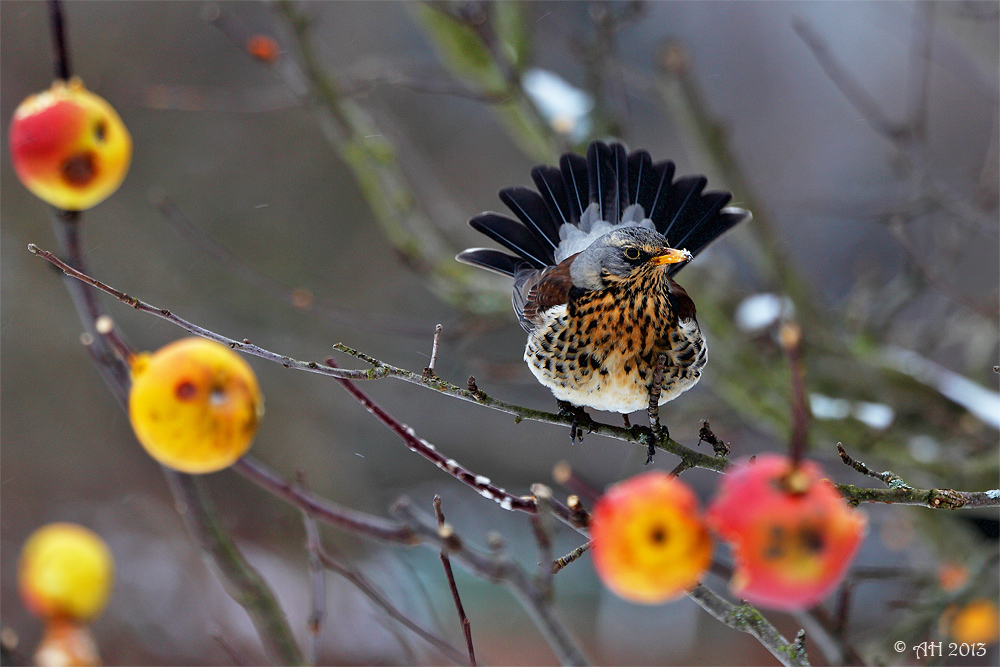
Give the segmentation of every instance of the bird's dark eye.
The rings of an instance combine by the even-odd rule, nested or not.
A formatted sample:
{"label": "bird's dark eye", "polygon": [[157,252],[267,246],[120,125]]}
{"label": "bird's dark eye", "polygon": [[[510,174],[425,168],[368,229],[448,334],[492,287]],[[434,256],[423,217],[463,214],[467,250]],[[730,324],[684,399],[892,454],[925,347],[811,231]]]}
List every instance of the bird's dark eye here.
{"label": "bird's dark eye", "polygon": [[633,246],[627,246],[623,248],[623,254],[626,259],[630,261],[635,261],[639,259],[640,255],[640,251],[637,247]]}

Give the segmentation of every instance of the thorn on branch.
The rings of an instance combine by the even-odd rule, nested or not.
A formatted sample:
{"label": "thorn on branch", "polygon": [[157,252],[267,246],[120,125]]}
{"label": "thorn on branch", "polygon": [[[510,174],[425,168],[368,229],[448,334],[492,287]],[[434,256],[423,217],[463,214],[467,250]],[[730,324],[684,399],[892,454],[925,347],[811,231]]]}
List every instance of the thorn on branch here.
{"label": "thorn on branch", "polygon": [[473,396],[476,400],[480,401],[484,399],[486,395],[478,387],[474,376],[470,376],[468,380],[467,387],[469,391]]}
{"label": "thorn on branch", "polygon": [[422,376],[426,379],[431,379],[437,377],[435,369],[439,348],[440,339],[443,328],[441,324],[437,324],[434,331],[432,345],[432,349],[429,364],[423,371]]}
{"label": "thorn on branch", "polygon": [[862,462],[855,459],[848,455],[842,443],[837,442],[837,449],[840,457],[844,463],[860,473],[881,480],[889,489],[913,489],[907,484],[897,475],[890,471],[879,472],[872,470]]}
{"label": "thorn on branch", "polygon": [[806,634],[804,629],[800,629],[797,633],[795,638],[792,643],[791,650],[793,657],[802,657],[807,656],[805,646]]}
{"label": "thorn on branch", "polygon": [[730,445],[717,437],[711,429],[708,420],[703,420],[702,425],[699,431],[699,442],[705,442],[711,445],[715,454],[721,457],[726,457],[731,453]]}

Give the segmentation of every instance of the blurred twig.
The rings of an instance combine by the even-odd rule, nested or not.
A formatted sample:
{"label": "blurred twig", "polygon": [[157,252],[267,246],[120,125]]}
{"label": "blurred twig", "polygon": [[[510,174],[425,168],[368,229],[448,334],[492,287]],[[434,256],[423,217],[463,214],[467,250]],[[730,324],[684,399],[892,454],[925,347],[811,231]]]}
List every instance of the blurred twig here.
{"label": "blurred twig", "polygon": [[303,657],[285,616],[268,584],[245,558],[236,546],[231,536],[222,529],[207,496],[194,476],[183,474],[164,468],[164,472],[173,492],[184,521],[206,559],[227,592],[248,614],[268,653],[282,664],[294,665],[303,664]]}
{"label": "blurred twig", "polygon": [[330,322],[361,330],[388,333],[410,338],[419,338],[425,335],[425,327],[396,317],[347,310],[328,300],[317,300],[311,291],[301,288],[292,288],[264,274],[256,267],[201,229],[165,194],[158,192],[151,196],[151,202],[175,230],[238,277],[276,299],[299,310],[310,312]]}
{"label": "blurred twig", "polygon": [[505,555],[499,554],[488,556],[471,549],[453,534],[446,538],[441,535],[433,518],[423,516],[408,499],[400,499],[393,507],[393,514],[400,520],[421,536],[426,546],[437,549],[447,549],[450,556],[460,562],[478,576],[493,582],[505,584],[529,612],[555,652],[562,665],[583,665],[588,663],[583,653],[564,626],[547,595],[541,590],[536,580],[528,575],[522,568]]}
{"label": "blurred twig", "polygon": [[466,664],[466,658],[459,650],[441,638],[418,625],[391,602],[385,594],[362,573],[356,569],[338,561],[325,551],[321,545],[317,545],[316,554],[323,566],[337,573],[353,585],[389,616],[426,641],[439,651],[449,660],[458,664]]}
{"label": "blurred twig", "polygon": [[[476,661],[470,621],[466,613],[458,590],[447,549],[441,549],[440,558],[463,632],[465,638],[471,666],[476,667]],[[452,529],[446,524],[441,505],[441,499],[440,495],[435,495],[433,502],[439,533],[447,539],[447,533]]]}
{"label": "blurred twig", "polygon": [[[311,21],[293,0],[280,0],[276,5],[277,11],[289,27],[296,49],[268,65],[273,65],[297,99],[314,112],[320,128],[331,147],[351,170],[361,193],[369,205],[373,220],[381,229],[401,260],[427,280],[429,285],[438,295],[464,310],[492,309],[499,301],[488,298],[489,285],[469,267],[458,264],[453,258],[456,250],[423,210],[398,158],[394,145],[366,110],[343,92],[334,76],[326,71],[314,50],[311,35]],[[207,17],[225,34],[241,39],[223,6]]]}
{"label": "blurred twig", "polygon": [[310,587],[310,613],[308,619],[309,642],[308,649],[308,661],[310,665],[317,665],[319,657],[320,636],[323,620],[326,614],[326,582],[319,554],[321,547],[318,527],[314,518],[307,512],[303,511],[302,515],[306,536],[306,549],[308,556]]}

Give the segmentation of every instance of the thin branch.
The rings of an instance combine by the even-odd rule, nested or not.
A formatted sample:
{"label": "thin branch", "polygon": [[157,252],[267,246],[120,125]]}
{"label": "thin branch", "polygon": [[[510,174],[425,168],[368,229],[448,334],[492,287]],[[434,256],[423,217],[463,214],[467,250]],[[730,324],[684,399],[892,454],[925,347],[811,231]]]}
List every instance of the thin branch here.
{"label": "thin branch", "polygon": [[[364,371],[334,368],[315,362],[305,362],[267,350],[251,343],[247,340],[239,341],[222,336],[177,316],[169,310],[153,306],[116,289],[68,265],[50,252],[29,243],[28,250],[58,267],[67,275],[106,293],[139,311],[159,317],[189,332],[227,345],[231,348],[297,370],[325,375],[340,379],[359,380],[371,380],[391,377],[415,384],[460,399],[513,415],[518,422],[524,419],[558,425],[572,426],[572,415],[554,413],[523,407],[494,398],[477,388],[465,389],[436,378],[425,378],[419,374],[387,364],[339,343],[333,348],[369,363],[373,368]],[[688,461],[691,466],[722,472],[730,463],[721,457],[707,455],[684,446],[662,433],[654,446]],[[630,429],[592,421],[589,425],[593,433],[648,447],[648,435],[635,433]]]}
{"label": "thin branch", "polygon": [[435,369],[438,355],[441,335],[443,327],[439,322],[435,327],[432,343],[432,348],[429,363],[422,373],[425,378],[436,377]]}
{"label": "thin branch", "polygon": [[[111,295],[138,310],[164,319],[191,333],[225,344],[232,348],[294,369],[327,375],[342,380],[363,380],[392,377],[435,390],[444,394],[517,416],[516,422],[524,419],[568,426],[572,424],[572,416],[545,412],[511,404],[489,396],[477,388],[463,389],[439,379],[426,379],[415,373],[387,364],[341,344],[334,345],[336,349],[361,359],[374,367],[366,371],[334,368],[313,362],[304,362],[266,350],[247,341],[239,342],[193,324],[172,314],[169,310],[157,308],[117,290],[70,266],[51,253],[29,243],[28,250],[58,267],[67,275]],[[973,492],[931,489],[893,490],[868,489],[838,484],[841,493],[852,503],[869,502],[907,504],[950,509],[1000,506],[1000,490]],[[679,444],[668,437],[661,437],[656,446],[682,458],[692,466],[722,472],[730,463],[725,457],[706,455]],[[241,466],[238,461],[235,468],[285,498],[303,501],[296,493],[287,491],[283,481],[250,466]],[[591,432],[642,445],[644,437],[624,428],[592,421]],[[519,504],[512,501],[512,509],[522,509]],[[336,522],[342,518],[332,515],[328,519]]]}
{"label": "thin branch", "polygon": [[885,114],[874,99],[842,64],[838,62],[816,30],[803,19],[796,17],[792,21],[793,29],[811,50],[818,63],[852,106],[862,115],[876,131],[892,141],[900,141],[909,137],[911,130],[904,124],[890,120]]}
{"label": "thin branch", "polygon": [[730,445],[717,437],[711,429],[710,424],[708,420],[703,420],[702,425],[699,431],[699,442],[706,442],[711,445],[716,456],[723,457],[727,457],[730,453]]}
{"label": "thin branch", "polygon": [[306,536],[306,548],[308,555],[310,586],[310,612],[308,620],[309,641],[308,660],[310,665],[317,665],[319,657],[320,635],[322,627],[322,622],[326,613],[326,582],[321,560],[319,554],[321,547],[320,535],[316,521],[308,512],[303,511],[302,515]]}
{"label": "thin branch", "polygon": [[519,566],[506,556],[496,552],[489,556],[469,548],[452,532],[447,538],[441,535],[434,520],[424,516],[405,498],[400,500],[393,506],[392,513],[422,538],[425,546],[438,549],[447,548],[450,555],[478,576],[493,582],[505,584],[530,614],[563,665],[584,665],[588,662],[552,606],[550,599],[539,591],[536,581]]}
{"label": "thin branch", "polygon": [[801,327],[793,322],[784,322],[780,328],[779,335],[781,346],[785,352],[789,362],[791,379],[792,430],[789,441],[790,459],[795,467],[801,462],[807,448],[810,412],[806,397],[805,372],[803,367],[801,347],[802,335]]}
{"label": "thin branch", "polygon": [[861,474],[867,475],[880,480],[890,489],[905,489],[912,490],[912,487],[907,484],[897,475],[890,471],[877,472],[870,469],[864,463],[853,458],[848,454],[842,444],[838,441],[837,446],[838,453],[843,462]]}
{"label": "thin branch", "polygon": [[937,509],[952,509],[1000,506],[1000,489],[975,492],[958,491],[950,489],[916,489],[907,484],[897,475],[890,471],[877,472],[872,470],[862,462],[856,460],[849,456],[841,443],[837,443],[837,448],[843,462],[860,473],[878,479],[887,485],[887,489],[877,489],[859,488],[852,485],[837,484],[835,485],[854,507],[861,502],[872,502],[892,504],[919,505]]}
{"label": "thin branch", "polygon": [[319,546],[316,552],[323,566],[335,572],[346,579],[388,615],[433,646],[450,660],[458,664],[463,664],[467,661],[465,655],[449,643],[418,625],[392,603],[380,589],[376,586],[361,572],[338,561]]}
{"label": "thin branch", "polygon": [[[441,548],[440,557],[449,587],[456,609],[466,642],[471,667],[476,667],[476,661],[470,621],[465,611],[456,583],[447,548]],[[435,495],[433,502],[439,533],[443,534],[451,529],[447,526],[441,505],[441,499],[440,495]]]}
{"label": "thin branch", "polygon": [[582,556],[587,551],[590,549],[593,543],[591,540],[578,547],[566,555],[553,561],[552,566],[552,573],[555,574],[568,565]]}
{"label": "thin branch", "polygon": [[712,616],[729,627],[753,635],[784,667],[808,667],[810,663],[804,650],[785,639],[769,621],[756,609],[746,604],[734,605],[700,583],[687,595]]}
{"label": "thin branch", "polygon": [[53,58],[55,66],[55,78],[67,81],[72,77],[72,70],[66,32],[61,0],[49,0],[48,4],[49,8],[50,30],[53,41]]}
{"label": "thin branch", "polygon": [[553,509],[553,502],[552,491],[548,486],[536,483],[531,486],[538,510],[537,514],[531,516],[531,523],[535,539],[539,549],[539,567],[536,578],[541,593],[549,597],[553,596],[552,578],[554,574],[552,568],[553,556],[551,516]]}
{"label": "thin branch", "polygon": [[231,469],[245,477],[272,494],[307,512],[319,521],[346,531],[384,541],[408,545],[417,544],[418,538],[412,531],[396,522],[345,507],[314,495],[285,480],[267,466],[247,454],[232,465]]}

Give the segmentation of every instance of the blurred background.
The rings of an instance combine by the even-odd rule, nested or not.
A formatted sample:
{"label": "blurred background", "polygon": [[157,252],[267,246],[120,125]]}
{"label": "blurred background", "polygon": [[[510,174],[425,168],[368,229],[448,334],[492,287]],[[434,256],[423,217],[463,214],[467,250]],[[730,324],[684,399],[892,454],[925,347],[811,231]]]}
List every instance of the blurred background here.
{"label": "blurred background", "polygon": [[[792,316],[802,325],[812,419],[811,453],[836,481],[878,487],[838,461],[836,442],[877,470],[890,468],[916,487],[984,490],[998,487],[998,78],[998,2],[983,2],[315,3],[75,2],[65,6],[74,72],[118,109],[135,141],[132,169],[118,193],[82,217],[85,259],[96,278],[213,331],[300,359],[321,361],[337,341],[418,373],[428,362],[435,323],[445,326],[436,372],[462,386],[471,374],[491,396],[548,411],[556,404],[520,361],[525,337],[509,308],[510,281],[453,262],[460,249],[487,244],[465,222],[483,210],[501,210],[497,189],[530,182],[529,169],[596,138],[616,137],[734,194],[755,219],[725,236],[679,275],[695,302],[712,353],[701,383],[660,412],[676,440],[693,447],[703,418],[738,456],[786,448],[790,427],[789,368],[774,336],[776,320]],[[185,532],[159,467],[143,452],[80,342],[81,327],[58,273],[26,251],[28,242],[54,250],[50,211],[15,178],[4,144],[1,235],[2,623],[29,656],[41,632],[16,595],[16,561],[23,539],[45,521],[74,520],[100,532],[117,558],[116,591],[94,630],[106,664],[256,664],[266,659],[245,613],[224,592]],[[463,539],[482,547],[490,530],[502,534],[516,560],[533,569],[538,555],[527,516],[508,513],[414,455],[331,380],[249,357],[266,395],[267,411],[251,453],[288,478],[303,470],[310,490],[347,506],[382,515],[404,495],[429,510],[434,493]],[[912,662],[890,645],[945,638],[954,604],[944,572],[984,577],[977,594],[997,601],[996,568],[975,569],[997,551],[997,512],[867,505],[871,530],[851,576],[841,637],[867,661]],[[386,409],[448,455],[513,493],[526,493],[563,459],[598,489],[644,470],[642,448],[594,436],[571,446],[566,428],[523,421],[396,381],[383,379],[363,386]],[[720,625],[687,599],[657,607],[632,606],[602,589],[586,556],[556,576],[556,606],[594,661],[615,664],[773,664],[774,660],[753,638]],[[301,637],[310,611],[303,525],[297,511],[229,471],[205,478],[225,526],[271,584]],[[325,547],[362,572],[411,618],[460,647],[461,634],[437,555],[429,549],[395,547],[324,528]],[[445,659],[334,573],[327,573],[329,613],[322,627],[322,663],[440,663]],[[482,663],[551,664],[556,657],[508,591],[455,569]],[[7,0],[0,4],[0,107],[5,135],[15,105],[52,82],[51,51],[45,4]],[[134,347],[151,350],[185,335],[180,328],[99,297]],[[253,33],[274,38],[281,53],[269,62],[240,47]],[[683,474],[706,500],[718,484],[716,473],[692,469]],[[768,613],[787,638],[810,619]],[[579,546],[580,537],[566,528],[555,535],[558,554]],[[838,651],[807,643],[813,665],[837,660]],[[997,664],[997,648],[979,658],[945,658],[952,664]],[[660,452],[654,466],[670,471],[677,459]]]}

